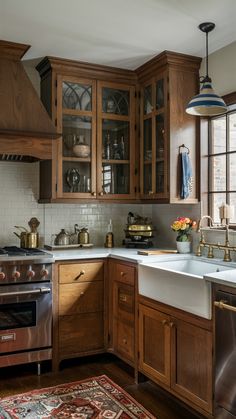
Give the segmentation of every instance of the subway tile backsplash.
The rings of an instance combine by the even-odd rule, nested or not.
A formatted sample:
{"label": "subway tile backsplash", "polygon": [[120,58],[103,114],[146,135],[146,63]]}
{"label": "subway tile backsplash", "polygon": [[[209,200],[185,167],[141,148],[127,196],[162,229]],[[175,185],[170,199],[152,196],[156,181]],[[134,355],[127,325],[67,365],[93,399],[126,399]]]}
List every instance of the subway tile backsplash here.
{"label": "subway tile backsplash", "polygon": [[39,231],[41,245],[45,244],[51,244],[52,234],[57,234],[63,228],[72,233],[74,230],[74,224],[78,224],[79,227],[88,227],[90,235],[90,241],[97,246],[103,246],[108,223],[110,218],[112,218],[115,241],[115,246],[121,246],[127,217],[129,211],[136,212],[141,215],[152,217],[152,205],[108,204],[91,203],[85,204],[40,204],[37,202],[39,194],[39,163],[16,163],[0,162],[0,188],[1,192],[0,207],[0,246],[7,245],[19,245],[19,239],[13,234],[15,225],[28,227],[27,224],[31,217],[37,217],[40,222]]}

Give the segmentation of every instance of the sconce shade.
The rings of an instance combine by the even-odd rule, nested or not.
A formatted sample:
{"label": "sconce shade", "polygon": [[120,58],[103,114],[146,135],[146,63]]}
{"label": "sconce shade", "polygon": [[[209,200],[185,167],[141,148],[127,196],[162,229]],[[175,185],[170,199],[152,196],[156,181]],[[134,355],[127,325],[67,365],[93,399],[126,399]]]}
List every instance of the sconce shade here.
{"label": "sconce shade", "polygon": [[193,97],[186,107],[186,113],[197,116],[210,116],[219,115],[227,112],[227,107],[223,99],[216,94],[213,89],[211,83],[208,81],[202,84],[202,86],[199,94]]}
{"label": "sconce shade", "polygon": [[204,22],[199,25],[199,29],[206,34],[206,76],[199,82],[203,85],[200,90],[200,94],[193,97],[188,104],[185,111],[189,114],[197,116],[214,116],[223,114],[227,112],[227,107],[223,99],[216,94],[213,89],[211,83],[211,79],[208,74],[208,33],[212,31],[215,27],[215,24],[211,22]]}

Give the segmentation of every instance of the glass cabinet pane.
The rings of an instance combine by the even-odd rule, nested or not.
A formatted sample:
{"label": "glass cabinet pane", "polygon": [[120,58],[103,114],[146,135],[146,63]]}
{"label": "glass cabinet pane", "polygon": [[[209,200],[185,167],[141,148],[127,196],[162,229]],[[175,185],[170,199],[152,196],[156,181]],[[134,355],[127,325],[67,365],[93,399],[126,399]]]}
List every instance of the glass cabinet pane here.
{"label": "glass cabinet pane", "polygon": [[156,165],[156,193],[163,193],[164,191],[164,162],[157,162]]}
{"label": "glass cabinet pane", "polygon": [[91,192],[91,166],[90,162],[77,162],[63,161],[63,192],[78,193],[87,193]]}
{"label": "glass cabinet pane", "polygon": [[82,110],[91,111],[92,109],[92,86],[79,83],[76,83],[65,81],[62,84],[62,106],[67,109]]}
{"label": "glass cabinet pane", "polygon": [[81,117],[70,115],[63,115],[63,157],[70,157],[91,158],[91,147],[92,125],[92,119],[89,117]]}
{"label": "glass cabinet pane", "polygon": [[151,119],[146,119],[144,122],[143,145],[144,161],[148,161],[152,160],[152,119],[150,118]]}
{"label": "glass cabinet pane", "polygon": [[163,107],[164,107],[164,79],[161,79],[157,81],[156,86],[156,108],[157,110]]}
{"label": "glass cabinet pane", "polygon": [[103,119],[102,124],[102,160],[129,160],[129,146],[130,142],[129,138],[130,132],[129,126],[129,122],[123,121],[107,120]]}
{"label": "glass cabinet pane", "polygon": [[107,194],[130,194],[130,168],[129,164],[113,164],[103,163],[102,168],[102,184],[103,192]]}
{"label": "glass cabinet pane", "polygon": [[148,193],[152,191],[152,164],[144,164],[144,173],[143,186],[143,190],[145,194],[150,194]]}
{"label": "glass cabinet pane", "polygon": [[164,158],[164,132],[164,114],[160,114],[156,116],[156,157],[157,159],[161,159]]}
{"label": "glass cabinet pane", "polygon": [[144,88],[144,100],[143,104],[144,108],[143,110],[144,114],[145,115],[152,112],[153,108],[152,90],[152,85],[150,85]]}
{"label": "glass cabinet pane", "polygon": [[103,87],[102,90],[102,112],[128,116],[129,114],[129,104],[130,100],[129,95],[129,91],[125,90]]}

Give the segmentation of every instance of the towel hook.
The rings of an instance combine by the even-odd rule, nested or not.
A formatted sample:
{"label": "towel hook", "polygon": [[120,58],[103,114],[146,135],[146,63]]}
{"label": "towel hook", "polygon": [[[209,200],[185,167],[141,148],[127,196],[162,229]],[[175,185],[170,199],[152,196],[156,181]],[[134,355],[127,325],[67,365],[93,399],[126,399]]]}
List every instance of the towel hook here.
{"label": "towel hook", "polygon": [[187,149],[187,153],[190,154],[190,149],[186,146],[184,145],[186,144],[183,144],[178,147],[179,148],[179,152],[180,154],[180,149],[183,148]]}

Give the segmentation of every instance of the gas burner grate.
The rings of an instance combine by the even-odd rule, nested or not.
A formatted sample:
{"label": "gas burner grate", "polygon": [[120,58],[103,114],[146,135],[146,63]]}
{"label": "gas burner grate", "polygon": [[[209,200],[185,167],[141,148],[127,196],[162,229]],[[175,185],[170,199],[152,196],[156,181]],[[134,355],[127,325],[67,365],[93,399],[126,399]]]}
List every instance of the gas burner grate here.
{"label": "gas burner grate", "polygon": [[32,249],[20,248],[16,246],[5,246],[4,248],[0,248],[0,255],[13,256],[38,256],[42,255],[42,256],[46,254],[45,252],[39,249]]}

